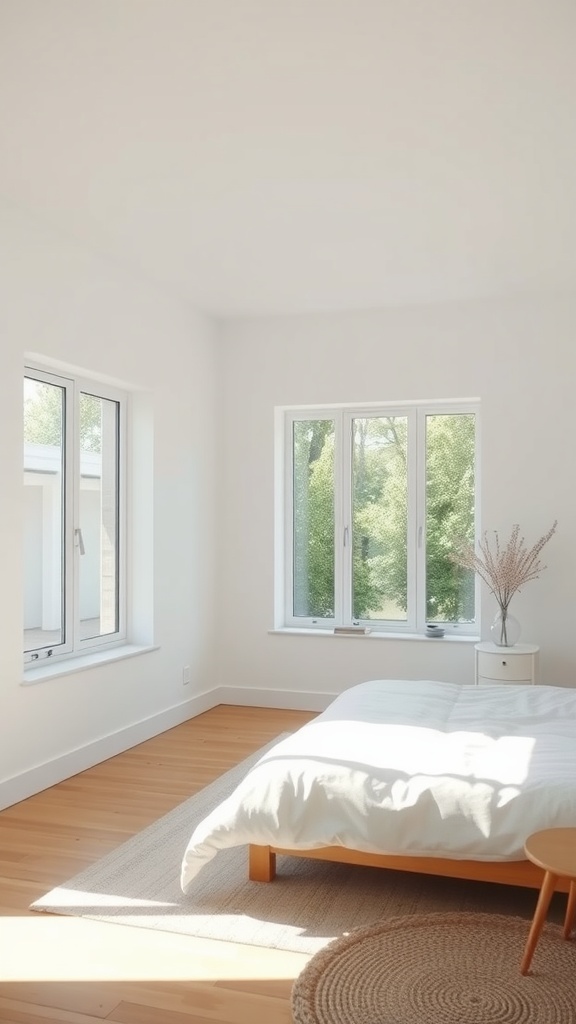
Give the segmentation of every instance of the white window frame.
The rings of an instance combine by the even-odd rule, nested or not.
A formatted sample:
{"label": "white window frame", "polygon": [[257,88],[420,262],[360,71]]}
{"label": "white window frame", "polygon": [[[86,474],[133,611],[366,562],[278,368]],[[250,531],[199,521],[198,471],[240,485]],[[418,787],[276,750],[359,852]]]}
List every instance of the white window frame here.
{"label": "white window frame", "polygon": [[[24,663],[26,667],[45,665],[47,661],[60,662],[91,653],[115,648],[126,643],[127,631],[127,443],[129,397],[127,393],[104,382],[75,374],[57,372],[37,365],[26,365],[24,371],[24,376],[61,387],[65,393],[63,494],[64,536],[63,608],[64,643],[44,646],[24,653]],[[118,521],[117,525],[118,617],[117,630],[106,635],[86,638],[81,638],[79,601],[81,548],[80,539],[80,393],[88,394],[117,403],[118,410],[117,487]]]}
{"label": "white window frame", "polygon": [[[426,635],[426,417],[430,415],[455,414],[475,415],[475,519],[476,541],[480,534],[480,403],[478,399],[393,403],[348,406],[282,407],[276,410],[277,430],[281,438],[276,451],[283,465],[277,474],[276,502],[277,574],[275,626],[280,629],[333,631],[334,627],[355,624],[369,627],[372,632],[405,635]],[[352,618],[352,562],[345,552],[346,538],[351,545],[352,499],[352,445],[343,440],[351,435],[352,422],[355,418],[382,416],[406,417],[408,424],[408,481],[407,617],[405,621],[356,619]],[[334,423],[335,443],[334,484],[335,510],[335,605],[333,617],[319,619],[293,615],[294,558],[293,539],[293,425],[296,421],[328,419]],[[467,623],[441,623],[447,635],[477,638],[479,633],[480,605],[480,584],[475,577],[475,621]]]}

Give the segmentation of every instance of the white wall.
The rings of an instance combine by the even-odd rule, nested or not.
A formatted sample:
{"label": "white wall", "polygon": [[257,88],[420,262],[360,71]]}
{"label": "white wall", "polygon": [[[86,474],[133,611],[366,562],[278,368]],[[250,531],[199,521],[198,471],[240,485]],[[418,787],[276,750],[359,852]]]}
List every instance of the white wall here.
{"label": "white wall", "polygon": [[[274,407],[282,405],[480,396],[482,404],[482,509],[484,526],[506,531],[518,520],[530,544],[558,517],[558,532],[544,552],[547,570],[514,599],[513,612],[522,622],[524,640],[540,643],[542,678],[549,683],[576,685],[576,646],[574,642],[576,485],[572,454],[575,447],[576,296],[553,296],[344,314],[228,321],[219,331],[175,298],[9,209],[0,211],[1,305],[0,450],[2,489],[0,504],[0,789],[21,778],[20,796],[32,791],[211,705],[216,700],[316,707],[351,684],[371,677],[432,677],[473,682],[473,645],[435,641],[273,635],[273,535]],[[153,502],[136,502],[132,533],[135,551],[151,555],[133,593],[133,639],[159,645],[155,652],[30,686],[22,686],[21,640],[23,617],[22,373],[25,355],[31,351],[135,387],[135,495],[153,486]],[[494,605],[485,595],[483,633],[486,637]],[[182,687],[182,666],[191,665],[192,683]]]}
{"label": "white wall", "polygon": [[[343,315],[322,315],[230,321],[224,332],[226,354],[222,378],[226,419],[223,473],[226,484],[226,502],[222,504],[220,593],[227,640],[220,648],[219,679],[226,684],[286,691],[338,692],[357,681],[374,677],[427,678],[472,682],[474,677],[474,645],[433,640],[394,640],[269,635],[273,620],[273,430],[275,405],[479,397],[482,404],[482,526],[507,533],[518,521],[530,547],[558,518],[558,531],[542,554],[547,569],[514,598],[511,610],[523,626],[521,641],[539,643],[542,682],[576,686],[576,533],[575,405],[576,354],[576,296],[558,296],[421,307]],[[495,606],[488,593],[483,594],[482,633],[487,640]]]}
{"label": "white wall", "polygon": [[[202,695],[214,688],[214,469],[217,448],[215,404],[216,352],[213,324],[151,285],[11,210],[0,210],[1,349],[0,400],[0,449],[2,491],[0,503],[1,586],[0,591],[0,784],[29,774],[31,790],[56,779],[59,758],[64,771],[151,734],[202,709]],[[154,652],[28,686],[22,686],[23,567],[22,380],[25,353],[31,352],[122,382],[135,389],[134,543],[139,562],[134,599],[133,639],[159,646]],[[191,684],[182,687],[182,666],[191,665]]]}

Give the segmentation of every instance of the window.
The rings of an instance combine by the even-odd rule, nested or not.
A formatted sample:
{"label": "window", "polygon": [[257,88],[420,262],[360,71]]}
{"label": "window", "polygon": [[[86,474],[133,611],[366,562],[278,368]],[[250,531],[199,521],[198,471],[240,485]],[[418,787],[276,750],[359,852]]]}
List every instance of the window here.
{"label": "window", "polygon": [[24,656],[26,664],[43,659],[68,657],[120,643],[125,637],[125,583],[124,554],[125,544],[124,455],[126,396],[101,384],[27,368],[24,380]]}
{"label": "window", "polygon": [[474,574],[455,565],[448,555],[456,537],[474,541],[476,535],[478,406],[474,404],[443,404],[283,411],[284,445],[284,482],[280,513],[283,521],[283,605],[278,624],[287,627],[320,628],[356,624],[387,632],[423,633],[428,622],[442,624],[447,633],[475,634],[477,593]]}

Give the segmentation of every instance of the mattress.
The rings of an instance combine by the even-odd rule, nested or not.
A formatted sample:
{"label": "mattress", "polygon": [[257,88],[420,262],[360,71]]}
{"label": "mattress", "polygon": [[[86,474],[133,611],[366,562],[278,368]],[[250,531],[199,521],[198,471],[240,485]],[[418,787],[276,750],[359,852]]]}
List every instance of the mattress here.
{"label": "mattress", "polygon": [[371,853],[496,861],[524,859],[523,844],[529,833],[545,827],[576,826],[576,689],[525,685],[460,685],[430,680],[372,680],[348,688],[323,713],[265,753],[228,798],[195,827],[182,857],[181,886],[186,893],[204,864],[224,848],[248,844],[270,845],[298,850],[340,846]]}

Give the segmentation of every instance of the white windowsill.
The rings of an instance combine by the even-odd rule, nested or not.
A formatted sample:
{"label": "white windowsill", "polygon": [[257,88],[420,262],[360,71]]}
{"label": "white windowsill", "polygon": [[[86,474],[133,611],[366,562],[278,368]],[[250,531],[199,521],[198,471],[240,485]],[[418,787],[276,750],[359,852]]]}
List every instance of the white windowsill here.
{"label": "white windowsill", "polygon": [[120,646],[55,662],[49,661],[43,661],[39,666],[36,662],[31,666],[25,668],[21,685],[33,685],[54,678],[74,674],[107,664],[148,653],[159,649],[158,645],[125,644]]}
{"label": "white windowsill", "polygon": [[322,629],[308,629],[292,627],[284,627],[267,630],[270,635],[287,635],[325,637],[340,640],[344,639],[381,640],[421,641],[436,645],[444,643],[462,643],[475,644],[480,641],[480,636],[447,634],[442,637],[431,637],[420,634],[406,633],[398,633],[379,631],[374,631],[367,634],[360,633],[346,634],[335,634],[332,630]]}

